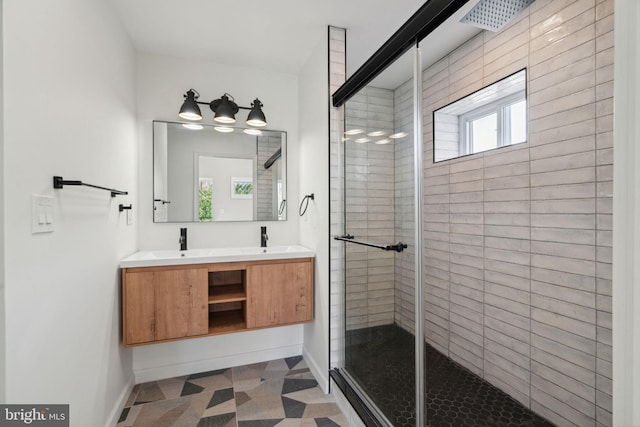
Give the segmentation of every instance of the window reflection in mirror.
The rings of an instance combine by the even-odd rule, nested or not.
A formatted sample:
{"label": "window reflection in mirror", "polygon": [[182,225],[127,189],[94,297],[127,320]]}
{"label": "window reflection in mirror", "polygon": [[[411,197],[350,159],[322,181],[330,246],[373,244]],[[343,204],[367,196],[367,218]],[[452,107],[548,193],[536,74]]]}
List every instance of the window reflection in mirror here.
{"label": "window reflection in mirror", "polygon": [[526,82],[526,68],[490,85],[433,112],[434,140],[434,162],[438,162],[502,147],[526,142],[527,131]]}
{"label": "window reflection in mirror", "polygon": [[240,128],[224,127],[225,132],[218,131],[214,125],[185,126],[181,123],[154,121],[154,168],[154,222],[213,222],[236,221],[265,221],[286,220],[286,132],[262,130],[260,135],[249,135]]}

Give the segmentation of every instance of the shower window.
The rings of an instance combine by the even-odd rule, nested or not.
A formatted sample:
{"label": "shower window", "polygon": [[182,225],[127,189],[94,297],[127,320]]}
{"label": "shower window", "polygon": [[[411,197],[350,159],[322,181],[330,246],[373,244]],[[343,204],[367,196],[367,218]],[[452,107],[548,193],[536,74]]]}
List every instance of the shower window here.
{"label": "shower window", "polygon": [[525,92],[521,91],[459,116],[460,128],[460,154],[464,155],[476,153],[504,146],[520,143],[526,141],[526,107]]}
{"label": "shower window", "polygon": [[526,142],[527,129],[526,82],[526,70],[523,69],[511,75],[466,96],[433,112],[434,142],[434,162],[441,161],[511,145]]}

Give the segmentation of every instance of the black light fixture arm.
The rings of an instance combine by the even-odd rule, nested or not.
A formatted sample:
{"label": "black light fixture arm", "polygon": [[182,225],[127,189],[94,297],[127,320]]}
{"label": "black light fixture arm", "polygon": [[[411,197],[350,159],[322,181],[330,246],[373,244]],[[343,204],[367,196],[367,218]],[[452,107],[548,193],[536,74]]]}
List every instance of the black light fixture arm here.
{"label": "black light fixture arm", "polygon": [[[189,99],[189,93],[194,94],[193,101],[197,104],[210,106],[215,113],[215,109],[219,106],[221,102],[221,98],[209,102],[203,101],[199,101],[199,93],[195,89],[191,89],[182,96],[186,99]],[[226,96],[232,104],[239,109],[251,110],[254,107],[243,107],[236,104],[233,96],[229,93],[225,93],[221,96]],[[260,106],[263,106],[261,102],[257,101],[260,102]]]}
{"label": "black light fixture arm", "polygon": [[200,95],[198,91],[192,88],[191,88],[182,96],[186,99],[194,98],[192,99],[196,100],[198,99]]}
{"label": "black light fixture arm", "polygon": [[[229,97],[229,101],[233,108],[236,114],[240,109],[246,110],[250,110],[254,109],[253,102],[251,107],[246,107],[238,105],[232,95],[225,93],[223,96]],[[211,109],[215,112],[217,108],[221,103],[221,99],[217,99],[210,102],[205,102],[195,101],[199,104],[205,105],[209,105]],[[257,98],[254,102],[258,102],[260,107],[264,106]]]}
{"label": "black light fixture arm", "polygon": [[239,107],[237,108],[248,110],[252,110],[256,108],[261,108],[264,106],[262,102],[257,98],[252,102],[252,103],[250,107],[237,106]]}

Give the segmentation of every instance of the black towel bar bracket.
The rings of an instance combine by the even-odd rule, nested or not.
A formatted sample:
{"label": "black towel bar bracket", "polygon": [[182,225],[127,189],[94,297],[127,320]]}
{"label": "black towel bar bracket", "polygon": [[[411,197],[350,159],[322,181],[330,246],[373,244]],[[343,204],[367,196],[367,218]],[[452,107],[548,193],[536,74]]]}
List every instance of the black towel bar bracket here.
{"label": "black towel bar bracket", "polygon": [[128,206],[122,205],[124,204],[119,204],[119,212],[123,212],[125,210],[132,210],[132,206],[130,203]]}
{"label": "black towel bar bracket", "polygon": [[129,192],[108,188],[104,187],[86,183],[78,180],[65,180],[59,176],[53,176],[53,185],[54,189],[62,189],[65,185],[76,186],[85,186],[102,190],[108,191],[111,193],[111,197],[114,197],[118,195],[127,195]]}

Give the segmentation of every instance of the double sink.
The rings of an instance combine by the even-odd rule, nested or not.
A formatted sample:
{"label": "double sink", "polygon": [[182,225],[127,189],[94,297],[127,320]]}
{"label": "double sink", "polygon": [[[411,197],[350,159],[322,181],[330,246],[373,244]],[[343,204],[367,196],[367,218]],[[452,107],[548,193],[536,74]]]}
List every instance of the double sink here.
{"label": "double sink", "polygon": [[312,257],[316,254],[311,250],[300,245],[290,245],[286,246],[256,247],[219,248],[203,249],[194,249],[182,251],[174,250],[140,251],[120,261],[120,268],[126,268],[189,264],[231,262],[268,260],[276,259],[299,258]]}

